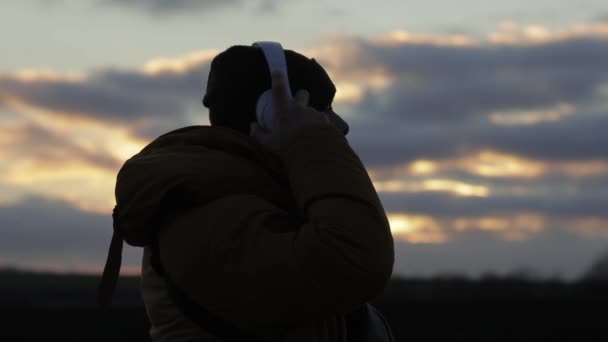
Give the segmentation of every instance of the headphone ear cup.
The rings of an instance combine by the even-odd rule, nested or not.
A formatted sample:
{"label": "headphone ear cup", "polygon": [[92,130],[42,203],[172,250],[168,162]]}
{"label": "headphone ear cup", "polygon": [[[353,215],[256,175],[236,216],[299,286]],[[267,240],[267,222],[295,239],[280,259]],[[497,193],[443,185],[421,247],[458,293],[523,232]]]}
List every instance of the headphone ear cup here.
{"label": "headphone ear cup", "polygon": [[272,90],[270,89],[264,92],[258,99],[256,107],[256,115],[258,124],[263,128],[269,130],[273,130],[276,126],[277,123],[275,114],[274,105],[272,97]]}

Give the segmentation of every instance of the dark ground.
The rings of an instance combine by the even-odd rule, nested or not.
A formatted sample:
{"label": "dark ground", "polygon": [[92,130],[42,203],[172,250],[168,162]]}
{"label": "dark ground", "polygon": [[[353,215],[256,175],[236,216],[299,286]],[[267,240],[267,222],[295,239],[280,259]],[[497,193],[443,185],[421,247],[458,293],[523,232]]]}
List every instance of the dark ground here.
{"label": "dark ground", "polygon": [[[593,282],[566,283],[556,280],[534,281],[525,279],[488,277],[477,281],[453,277],[428,279],[393,279],[382,296],[371,301],[390,322],[398,341],[608,341],[608,283]],[[138,291],[138,278],[121,278],[113,307],[103,310],[96,308],[94,302],[98,277],[23,273],[9,270],[0,272],[0,341],[150,341],[147,337],[148,324]]]}

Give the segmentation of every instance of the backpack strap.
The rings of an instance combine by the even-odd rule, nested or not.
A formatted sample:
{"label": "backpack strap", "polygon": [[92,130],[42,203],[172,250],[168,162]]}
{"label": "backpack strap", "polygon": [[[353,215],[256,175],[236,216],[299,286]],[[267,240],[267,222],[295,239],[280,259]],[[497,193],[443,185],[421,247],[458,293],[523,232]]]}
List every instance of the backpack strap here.
{"label": "backpack strap", "polygon": [[372,328],[370,332],[374,338],[373,340],[392,342],[395,341],[392,330],[388,321],[375,307],[368,303],[367,305],[370,312],[370,316]]}
{"label": "backpack strap", "polygon": [[117,221],[118,211],[117,206],[115,206],[112,213],[113,221],[113,233],[106,262],[100,283],[98,287],[98,294],[97,301],[100,306],[104,307],[111,304],[113,294],[115,290],[120,271],[122,259],[123,241],[122,235],[118,226]]}
{"label": "backpack strap", "polygon": [[151,244],[151,255],[150,262],[153,269],[165,280],[169,297],[183,314],[202,328],[207,332],[211,333],[225,342],[241,342],[245,341],[252,342],[265,342],[256,337],[244,332],[230,322],[223,319],[212,313],[189,297],[185,292],[179,289],[163,268],[160,258],[158,238]]}
{"label": "backpack strap", "polygon": [[370,303],[365,303],[365,304],[352,311],[345,315],[347,329],[347,342],[395,342],[395,340],[390,325],[384,316],[375,308]]}

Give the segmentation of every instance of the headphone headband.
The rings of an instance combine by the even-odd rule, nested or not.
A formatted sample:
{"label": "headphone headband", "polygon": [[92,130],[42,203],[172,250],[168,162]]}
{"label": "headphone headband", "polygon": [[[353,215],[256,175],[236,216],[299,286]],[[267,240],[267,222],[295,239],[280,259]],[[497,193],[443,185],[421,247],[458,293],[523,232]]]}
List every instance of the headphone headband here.
{"label": "headphone headband", "polygon": [[286,60],[284,51],[281,44],[277,42],[267,41],[254,42],[253,46],[261,48],[263,52],[269,68],[271,74],[275,71],[279,71],[283,74],[284,83],[287,88],[289,96],[291,97],[291,90],[289,85],[289,81]]}
{"label": "headphone headband", "polygon": [[[277,71],[280,71],[287,89],[288,96],[292,99],[291,88],[290,90],[285,53],[280,43],[268,41],[261,41],[253,43],[253,46],[261,48],[267,62],[270,73]],[[260,95],[256,105],[256,117],[259,124],[264,128],[272,130],[277,127],[278,121],[276,110],[272,96],[272,89],[269,89]]]}

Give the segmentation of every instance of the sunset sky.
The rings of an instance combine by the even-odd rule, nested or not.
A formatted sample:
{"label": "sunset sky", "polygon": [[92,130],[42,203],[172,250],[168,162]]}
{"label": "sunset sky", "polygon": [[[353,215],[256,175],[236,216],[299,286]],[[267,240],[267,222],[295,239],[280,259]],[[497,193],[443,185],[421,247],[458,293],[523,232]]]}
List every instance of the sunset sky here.
{"label": "sunset sky", "polygon": [[[608,250],[608,5],[605,0],[415,1],[177,0],[25,0],[0,3],[0,219],[0,265],[52,270],[97,272],[102,269],[110,239],[115,177],[123,162],[160,134],[189,125],[209,125],[207,111],[201,104],[210,61],[217,53],[233,45],[249,45],[258,40],[272,40],[315,59],[326,68],[338,88],[334,108],[352,127],[347,138],[366,166],[388,214],[396,246],[395,275],[471,274],[529,272],[542,276],[579,277],[597,256]],[[127,272],[138,273],[141,250],[129,246],[122,268]]]}

